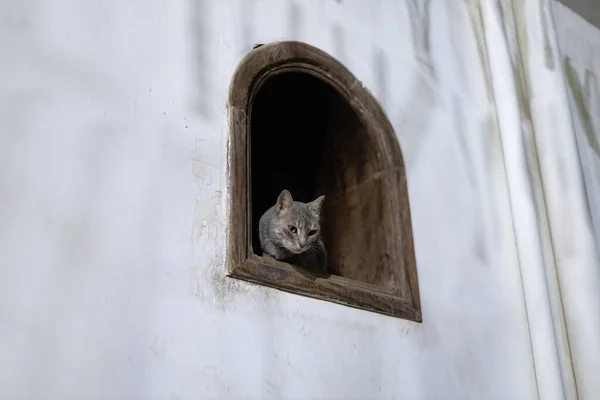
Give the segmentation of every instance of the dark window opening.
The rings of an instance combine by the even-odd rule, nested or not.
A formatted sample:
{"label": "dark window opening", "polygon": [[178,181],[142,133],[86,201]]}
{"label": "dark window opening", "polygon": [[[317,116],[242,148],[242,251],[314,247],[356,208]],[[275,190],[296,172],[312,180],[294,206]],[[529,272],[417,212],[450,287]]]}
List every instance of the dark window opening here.
{"label": "dark window opening", "polygon": [[288,189],[296,201],[308,202],[325,193],[318,193],[318,179],[323,157],[328,121],[331,117],[327,112],[326,104],[333,94],[331,89],[317,79],[307,74],[299,73],[283,73],[267,80],[259,90],[254,100],[251,116],[251,139],[252,241],[254,252],[260,255],[260,244],[258,238],[258,222],[262,214],[274,204],[280,192],[284,189]]}
{"label": "dark window opening", "polygon": [[[231,142],[229,155],[231,188],[229,262],[230,276],[305,295],[421,322],[420,307],[405,175],[401,152],[394,132],[379,105],[355,77],[336,60],[315,48],[299,42],[281,42],[261,46],[252,50],[236,71],[230,93]],[[328,275],[306,274],[287,264],[262,257],[258,235],[258,222],[262,214],[273,205],[282,189],[290,190],[295,200],[307,202],[325,194],[321,229],[328,255]]]}
{"label": "dark window opening", "polygon": [[325,195],[322,231],[329,258],[329,273],[368,283],[389,286],[395,281],[385,270],[386,255],[385,242],[380,237],[386,234],[383,220],[385,207],[378,185],[374,184],[384,168],[377,159],[377,155],[363,124],[345,99],[329,84],[307,73],[287,72],[268,79],[259,90],[254,100],[251,117],[252,235],[254,252],[260,255],[260,244],[258,238],[258,219],[275,201],[282,189],[289,189],[296,201],[310,202],[321,194]]}

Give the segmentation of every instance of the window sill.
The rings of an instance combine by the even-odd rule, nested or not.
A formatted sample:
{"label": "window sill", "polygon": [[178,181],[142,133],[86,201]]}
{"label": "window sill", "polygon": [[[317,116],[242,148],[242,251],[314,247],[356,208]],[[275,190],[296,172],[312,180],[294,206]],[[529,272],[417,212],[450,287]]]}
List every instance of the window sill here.
{"label": "window sill", "polygon": [[402,318],[422,323],[421,313],[411,305],[411,301],[402,297],[382,291],[380,287],[329,274],[317,274],[305,271],[292,265],[272,259],[252,255],[231,272],[227,277],[234,278],[317,299],[324,300],[360,309],[374,312],[394,317]]}

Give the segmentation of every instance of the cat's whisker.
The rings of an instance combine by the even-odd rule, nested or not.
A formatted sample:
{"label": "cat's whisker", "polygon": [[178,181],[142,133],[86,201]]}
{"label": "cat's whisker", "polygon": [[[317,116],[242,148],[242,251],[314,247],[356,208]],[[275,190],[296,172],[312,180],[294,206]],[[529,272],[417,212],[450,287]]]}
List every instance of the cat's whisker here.
{"label": "cat's whisker", "polygon": [[319,247],[320,246],[313,245],[308,248],[307,248],[306,252],[309,252],[313,254],[317,254],[323,250]]}

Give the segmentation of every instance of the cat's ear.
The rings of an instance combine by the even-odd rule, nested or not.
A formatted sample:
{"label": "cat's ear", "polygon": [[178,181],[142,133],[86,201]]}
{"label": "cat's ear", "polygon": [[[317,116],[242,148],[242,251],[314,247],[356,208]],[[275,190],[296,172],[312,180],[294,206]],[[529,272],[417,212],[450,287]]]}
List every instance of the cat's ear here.
{"label": "cat's ear", "polygon": [[309,209],[316,215],[320,215],[325,196],[323,195],[322,195],[313,201],[308,204]]}
{"label": "cat's ear", "polygon": [[278,197],[276,205],[276,210],[278,213],[285,210],[292,208],[293,204],[293,199],[291,193],[287,190],[283,190]]}

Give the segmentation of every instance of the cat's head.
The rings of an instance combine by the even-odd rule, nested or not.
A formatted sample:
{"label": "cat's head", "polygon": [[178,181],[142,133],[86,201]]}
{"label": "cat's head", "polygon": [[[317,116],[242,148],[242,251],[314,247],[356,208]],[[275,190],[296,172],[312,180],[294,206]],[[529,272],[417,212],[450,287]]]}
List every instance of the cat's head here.
{"label": "cat's head", "polygon": [[320,236],[321,231],[320,220],[321,212],[324,196],[320,196],[315,200],[309,203],[305,203],[294,201],[289,191],[283,190],[278,197],[276,204],[272,228],[279,246],[283,247],[292,253],[299,254],[309,250],[312,246],[316,246],[316,243]]}

